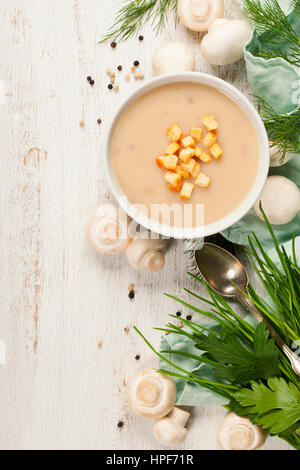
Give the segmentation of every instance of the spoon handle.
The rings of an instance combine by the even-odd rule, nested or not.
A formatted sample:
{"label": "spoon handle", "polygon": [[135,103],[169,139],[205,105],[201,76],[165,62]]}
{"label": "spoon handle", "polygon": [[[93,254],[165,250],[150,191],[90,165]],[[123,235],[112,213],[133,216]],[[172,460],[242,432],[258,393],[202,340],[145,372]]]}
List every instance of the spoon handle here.
{"label": "spoon handle", "polygon": [[248,290],[243,296],[242,292],[239,296],[238,294],[238,299],[243,306],[254,316],[259,323],[264,322],[266,325],[271,335],[275,341],[277,345],[283,352],[289,360],[296,375],[300,378],[300,359],[287,345],[282,339],[275,329],[269,324],[259,312],[251,300],[245,295],[248,295]]}

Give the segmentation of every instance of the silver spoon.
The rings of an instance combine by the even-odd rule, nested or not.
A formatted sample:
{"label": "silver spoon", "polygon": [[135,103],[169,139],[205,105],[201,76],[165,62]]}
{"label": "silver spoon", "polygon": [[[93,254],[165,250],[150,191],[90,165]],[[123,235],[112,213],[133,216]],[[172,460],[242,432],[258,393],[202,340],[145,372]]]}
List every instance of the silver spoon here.
{"label": "silver spoon", "polygon": [[244,266],[240,263],[238,259],[222,248],[216,245],[209,243],[204,243],[202,249],[195,251],[195,261],[201,275],[214,290],[221,295],[228,298],[235,298],[255,317],[258,322],[264,322],[278,346],[282,350],[289,360],[296,375],[300,378],[300,359],[286,344],[275,330],[262,316],[251,301],[246,295],[249,294],[248,288],[249,282],[249,278]]}

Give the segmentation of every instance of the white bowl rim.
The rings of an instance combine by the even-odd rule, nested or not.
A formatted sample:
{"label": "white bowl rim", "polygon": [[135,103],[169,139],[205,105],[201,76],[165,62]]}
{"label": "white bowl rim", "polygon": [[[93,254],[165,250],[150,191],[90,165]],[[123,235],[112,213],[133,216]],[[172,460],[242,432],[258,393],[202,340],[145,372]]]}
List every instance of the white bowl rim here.
{"label": "white bowl rim", "polygon": [[[111,122],[109,128],[106,141],[105,156],[105,166],[106,174],[111,190],[120,207],[133,219],[139,224],[152,232],[168,237],[183,239],[189,239],[206,237],[223,231],[233,225],[246,215],[256,202],[265,184],[269,170],[270,157],[268,136],[262,120],[254,106],[242,92],[229,83],[219,78],[212,75],[199,72],[181,72],[162,75],[150,79],[144,84],[129,95],[121,105]],[[210,86],[216,89],[230,98],[247,114],[253,126],[257,136],[259,146],[260,154],[259,166],[254,184],[247,196],[235,210],[223,218],[211,224],[198,227],[175,227],[162,224],[145,216],[130,202],[120,187],[117,180],[112,166],[111,151],[111,144],[115,128],[119,120],[125,109],[143,95],[153,89],[164,85],[179,82],[177,83],[188,82],[197,83]]]}

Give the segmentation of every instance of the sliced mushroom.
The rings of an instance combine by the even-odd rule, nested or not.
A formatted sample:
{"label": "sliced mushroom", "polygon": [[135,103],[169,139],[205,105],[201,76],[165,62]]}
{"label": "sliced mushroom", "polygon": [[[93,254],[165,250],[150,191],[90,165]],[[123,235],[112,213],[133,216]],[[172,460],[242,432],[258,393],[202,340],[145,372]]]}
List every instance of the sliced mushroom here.
{"label": "sliced mushroom", "polygon": [[244,49],[251,36],[252,32],[250,26],[245,21],[233,19],[234,20],[222,19],[215,21],[210,27],[207,34],[203,39],[201,45],[201,51],[203,56],[210,64],[219,66],[224,65],[229,65],[244,57]]}
{"label": "sliced mushroom", "polygon": [[179,42],[171,42],[165,44],[158,49],[153,56],[152,65],[154,73],[158,75],[161,74],[189,71],[194,71],[196,65],[195,58],[189,48],[183,44]]}
{"label": "sliced mushroom", "polygon": [[158,272],[164,267],[165,263],[165,254],[167,247],[166,241],[160,238],[158,239],[150,239],[152,238],[145,239],[141,238],[137,238],[130,243],[126,251],[126,257],[128,262],[134,269],[139,270],[148,270],[154,272]]}
{"label": "sliced mushroom", "polygon": [[85,229],[86,239],[91,247],[98,252],[104,254],[115,254],[124,251],[129,244],[128,227],[129,219],[126,214],[119,209],[110,204],[103,204],[88,218]]}
{"label": "sliced mushroom", "polygon": [[260,202],[265,213],[270,223],[276,225],[282,225],[291,222],[297,215],[300,210],[300,193],[299,189],[295,183],[284,176],[273,175],[268,177],[262,192],[259,198],[255,204],[254,209],[258,216],[263,220],[263,216],[260,210]]}
{"label": "sliced mushroom", "polygon": [[218,441],[221,448],[225,450],[254,450],[260,447],[264,444],[266,437],[265,431],[259,426],[252,423],[248,418],[239,416],[234,413],[229,413],[221,424],[218,431]]}
{"label": "sliced mushroom", "polygon": [[167,447],[172,447],[176,446],[180,443],[185,439],[187,434],[187,430],[185,426],[190,416],[188,412],[175,407],[167,416],[160,419],[155,422],[153,428],[153,433],[156,439],[162,444]]}
{"label": "sliced mushroom", "polygon": [[160,418],[170,413],[174,406],[176,398],[176,387],[173,381],[168,377],[159,373],[152,369],[148,369],[141,372],[129,380],[127,387],[127,398],[128,404],[132,412],[145,418],[156,419]]}
{"label": "sliced mushroom", "polygon": [[178,0],[178,5],[177,9],[179,18],[186,27],[193,31],[199,32],[203,31],[207,31],[212,23],[218,18],[222,17],[224,13],[224,0]]}

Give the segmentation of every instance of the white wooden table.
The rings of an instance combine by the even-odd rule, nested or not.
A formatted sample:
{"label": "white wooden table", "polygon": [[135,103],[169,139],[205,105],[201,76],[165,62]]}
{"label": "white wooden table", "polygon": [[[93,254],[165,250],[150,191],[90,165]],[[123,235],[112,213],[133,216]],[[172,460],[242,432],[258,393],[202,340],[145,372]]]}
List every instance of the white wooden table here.
{"label": "white wooden table", "polygon": [[[0,449],[159,449],[151,434],[151,424],[129,414],[124,395],[126,379],[142,368],[159,365],[157,360],[132,330],[124,334],[124,326],[136,324],[157,347],[160,335],[152,330],[152,326],[162,326],[179,307],[161,294],[166,291],[183,296],[183,286],[193,287],[193,283],[186,275],[182,242],[173,243],[169,252],[165,269],[157,275],[132,271],[121,257],[102,258],[93,252],[85,243],[83,230],[87,212],[99,202],[111,199],[103,168],[105,132],[109,121],[126,95],[140,84],[133,80],[125,83],[124,74],[138,58],[147,80],[151,75],[151,55],[163,41],[176,38],[188,44],[197,57],[197,70],[212,73],[230,82],[246,93],[247,87],[243,63],[221,69],[209,67],[200,57],[199,37],[179,26],[175,32],[171,25],[157,38],[148,26],[143,29],[144,41],[131,40],[113,50],[108,44],[99,46],[97,42],[110,25],[120,1],[116,0],[2,0],[0,7],[0,63],[1,169],[0,173],[1,294],[0,338],[6,345],[6,364],[0,366]],[[217,449],[216,430],[225,412],[221,407],[203,407],[194,409],[184,449]],[[108,92],[105,69],[123,65],[119,93]],[[288,449],[287,445],[277,439],[268,439],[264,449]],[[128,285],[132,281],[136,287],[135,302],[128,300]],[[86,81],[88,74],[96,80],[93,89]],[[121,430],[117,426],[119,419],[126,423]],[[231,14],[231,2],[227,2],[227,14]],[[142,355],[139,363],[134,359],[137,354]],[[104,121],[100,127],[97,123],[99,116]],[[103,348],[98,348],[97,341],[103,341]],[[85,127],[78,125],[82,119]]]}

